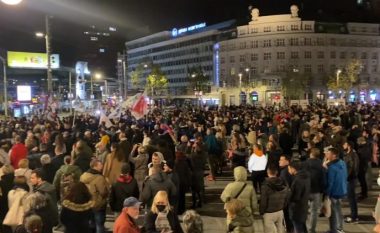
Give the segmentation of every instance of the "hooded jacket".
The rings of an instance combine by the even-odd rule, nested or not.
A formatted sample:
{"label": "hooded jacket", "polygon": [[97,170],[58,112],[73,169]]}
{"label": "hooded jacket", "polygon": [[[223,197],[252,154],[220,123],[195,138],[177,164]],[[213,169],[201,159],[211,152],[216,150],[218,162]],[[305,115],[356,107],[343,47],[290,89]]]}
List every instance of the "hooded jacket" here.
{"label": "hooded jacket", "polygon": [[266,213],[271,213],[276,212],[282,210],[287,204],[288,199],[290,192],[290,190],[285,182],[285,181],[278,177],[271,177],[266,179],[263,183],[261,187],[260,213],[262,215]]}
{"label": "hooded jacket", "polygon": [[121,212],[123,208],[123,203],[125,199],[132,196],[138,199],[139,197],[139,190],[137,182],[134,178],[128,175],[120,175],[116,182],[112,184],[110,198],[109,203],[111,207],[111,210],[115,212]]}
{"label": "hooded jacket", "polygon": [[305,222],[307,218],[308,214],[308,203],[310,192],[310,179],[309,175],[306,171],[302,170],[299,170],[295,176],[291,186],[291,191],[289,201],[289,206],[290,218],[295,221],[300,222]]}
{"label": "hooded jacket", "polygon": [[89,224],[90,218],[91,220],[92,209],[92,205],[93,205],[92,201],[86,202],[88,203],[79,204],[72,202],[68,200],[64,200],[62,203],[62,209],[60,217],[60,219],[62,223],[65,227],[65,232],[76,233],[89,233],[91,232]]}
{"label": "hooded jacket", "polygon": [[359,158],[357,154],[354,150],[349,151],[351,152],[345,153],[344,158],[344,162],[346,163],[347,173],[347,181],[350,181],[356,179],[358,174],[359,166]]}
{"label": "hooded jacket", "polygon": [[325,194],[332,198],[339,199],[340,199],[346,196],[347,194],[347,170],[345,162],[339,159],[337,159],[328,163],[326,189]]}
{"label": "hooded jacket", "polygon": [[93,169],[89,169],[89,170],[81,175],[80,180],[82,182],[87,186],[92,196],[93,203],[93,207],[96,211],[98,209],[102,209],[106,208],[107,200],[109,192],[108,184],[106,181],[105,177],[99,172]]}
{"label": "hooded jacket", "polygon": [[229,224],[228,225],[228,232],[231,233],[250,233],[254,232],[253,229],[253,219],[252,215],[248,209],[246,207],[239,212],[237,214],[235,218],[231,220]]}
{"label": "hooded jacket", "polygon": [[35,186],[34,189],[35,192],[40,192],[46,196],[48,200],[48,207],[52,214],[50,217],[51,217],[54,226],[55,225],[58,223],[58,211],[57,202],[56,191],[53,185],[47,182],[44,182],[38,186]]}
{"label": "hooded jacket", "polygon": [[54,177],[53,184],[58,194],[60,190],[61,176],[64,175],[69,174],[73,174],[74,176],[73,178],[78,182],[82,173],[81,169],[77,166],[75,165],[71,165],[67,164],[69,165],[64,165],[60,167],[60,168],[56,173]]}
{"label": "hooded jacket", "polygon": [[145,182],[143,186],[141,198],[141,200],[149,206],[151,206],[151,203],[153,199],[157,192],[162,190],[168,192],[169,202],[173,204],[177,193],[176,187],[175,186],[169,177],[165,173],[161,172],[158,173],[149,177]]}
{"label": "hooded jacket", "polygon": [[[252,214],[258,210],[256,193],[254,188],[250,182],[246,184],[247,178],[247,172],[245,167],[239,166],[234,169],[234,177],[235,181],[231,183],[228,184],[223,191],[220,198],[225,203],[229,201],[231,199],[235,199],[235,198],[243,202],[244,204],[247,208],[247,210],[251,212]],[[238,197],[236,197],[244,185],[245,183],[246,185],[244,189],[240,194]]]}

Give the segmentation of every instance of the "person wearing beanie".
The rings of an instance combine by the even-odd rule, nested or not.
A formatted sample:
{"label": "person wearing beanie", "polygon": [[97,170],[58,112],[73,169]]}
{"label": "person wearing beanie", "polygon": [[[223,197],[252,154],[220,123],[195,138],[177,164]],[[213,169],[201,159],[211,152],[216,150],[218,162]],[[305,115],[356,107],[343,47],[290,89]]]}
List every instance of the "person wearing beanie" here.
{"label": "person wearing beanie", "polygon": [[113,230],[113,233],[139,233],[142,231],[141,230],[137,224],[136,221],[138,219],[139,215],[141,202],[140,202],[134,197],[129,197],[124,200],[121,214],[119,215],[115,222]]}
{"label": "person wearing beanie", "polygon": [[119,215],[123,208],[123,201],[128,197],[132,197],[139,198],[139,190],[138,185],[136,179],[133,178],[130,173],[131,171],[129,164],[123,164],[121,170],[121,172],[119,176],[116,181],[112,184],[109,202],[112,211],[115,212],[115,215]]}

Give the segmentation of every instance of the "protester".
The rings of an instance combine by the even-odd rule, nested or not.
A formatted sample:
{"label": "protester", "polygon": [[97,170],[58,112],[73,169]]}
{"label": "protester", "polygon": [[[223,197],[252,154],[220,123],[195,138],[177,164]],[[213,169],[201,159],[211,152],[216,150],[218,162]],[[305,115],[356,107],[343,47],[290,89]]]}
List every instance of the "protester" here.
{"label": "protester", "polygon": [[131,171],[129,164],[123,164],[118,178],[112,185],[110,193],[109,202],[112,211],[116,213],[117,217],[119,215],[123,208],[123,204],[125,199],[129,197],[132,197],[139,198],[139,190],[138,185],[136,179],[133,178],[130,173]]}
{"label": "protester", "polygon": [[39,215],[33,214],[30,215],[25,217],[25,219],[23,225],[18,226],[15,230],[14,233],[43,233],[43,224],[44,224],[42,219]]}
{"label": "protester", "polygon": [[193,210],[189,210],[184,213],[183,217],[184,233],[203,233],[203,224],[201,216]]}
{"label": "protester", "polygon": [[299,161],[292,161],[288,167],[289,172],[294,178],[290,190],[289,205],[289,209],[290,217],[292,221],[295,233],[307,233],[306,221],[308,214],[308,203],[310,192],[310,178],[307,171],[302,170],[302,163]]}
{"label": "protester", "polygon": [[311,233],[316,233],[317,219],[319,214],[318,212],[321,207],[322,193],[324,192],[325,182],[325,172],[323,167],[322,162],[319,158],[320,156],[320,152],[318,148],[311,148],[309,158],[304,165],[304,169],[309,172],[310,176],[310,195],[309,199],[310,211],[310,220],[308,232]]}
{"label": "protester", "polygon": [[171,180],[167,175],[168,174],[163,173],[160,168],[156,167],[151,167],[149,170],[149,175],[143,185],[143,188],[141,196],[141,200],[149,207],[151,207],[153,202],[153,199],[157,193],[157,192],[161,191],[165,191],[167,193],[168,197],[171,202],[175,202],[174,201],[176,197],[177,191],[175,186]]}
{"label": "protester", "polygon": [[259,193],[261,192],[261,185],[265,178],[266,174],[266,169],[268,161],[267,157],[264,154],[263,149],[261,145],[256,144],[253,148],[253,152],[249,159],[248,164],[248,169],[251,174],[251,179],[256,192]]}
{"label": "protester", "polygon": [[125,156],[123,152],[119,148],[117,143],[112,143],[111,146],[111,153],[108,154],[105,160],[103,171],[103,175],[106,179],[109,184],[113,184],[119,176],[120,175],[120,171],[122,167],[123,163],[125,163]]}
{"label": "protester", "polygon": [[276,166],[273,165],[268,167],[267,172],[268,178],[263,182],[260,203],[260,214],[263,215],[264,221],[264,233],[284,232],[285,231],[283,210],[287,205],[289,194],[289,189],[285,181],[278,177],[277,176],[278,171]]}
{"label": "protester", "polygon": [[153,200],[152,205],[149,211],[145,217],[144,226],[147,233],[158,233],[156,232],[165,233],[175,232],[178,233],[184,233],[180,225],[179,220],[177,216],[171,208],[169,201],[167,192],[163,191],[158,191]]}
{"label": "protester", "polygon": [[62,208],[60,216],[60,219],[65,228],[65,233],[92,233],[89,225],[91,219],[93,202],[91,201],[92,197],[86,185],[81,182],[73,183],[68,194],[64,198],[62,202]]}
{"label": "protester", "polygon": [[18,135],[13,139],[15,140],[15,144],[13,146],[10,151],[10,161],[12,166],[16,169],[18,168],[18,164],[21,159],[25,159],[27,157],[28,151],[26,147],[22,142],[22,140],[20,136]]}
{"label": "protester", "polygon": [[347,186],[347,193],[350,206],[351,214],[351,215],[345,218],[345,222],[348,223],[358,223],[359,219],[358,218],[358,211],[356,195],[355,187],[356,187],[357,178],[359,167],[359,158],[355,150],[354,149],[354,143],[350,141],[349,142],[345,142],[343,145],[344,153],[344,161],[346,165],[347,171],[347,176],[348,174],[347,181],[348,185]]}
{"label": "protester", "polygon": [[105,233],[105,229],[104,225],[106,218],[106,214],[107,200],[109,192],[109,185],[106,180],[102,173],[103,165],[101,161],[97,159],[93,159],[90,164],[90,169],[85,172],[81,175],[80,180],[82,182],[86,185],[89,190],[92,197],[93,204],[92,206],[93,216],[92,223],[96,229],[96,233]]}
{"label": "protester", "polygon": [[185,155],[182,151],[177,151],[176,154],[176,158],[175,162],[174,169],[177,172],[179,180],[178,200],[178,214],[182,214],[186,209],[186,201],[185,197],[187,192],[190,191],[191,186],[192,182],[192,174],[190,161]]}
{"label": "protester", "polygon": [[343,218],[341,206],[342,200],[347,194],[347,170],[345,162],[339,159],[339,150],[335,148],[330,148],[325,151],[325,160],[323,165],[327,171],[327,181],[325,193],[330,198],[331,202],[331,217],[329,218],[330,224],[330,231],[333,232],[343,233]]}
{"label": "protester", "polygon": [[10,198],[10,195],[12,195],[11,198],[15,198],[15,197],[11,191],[14,185],[14,170],[12,166],[8,164],[9,165],[4,165],[3,170],[3,175],[1,176],[0,185],[0,224],[1,222],[0,228],[0,232],[5,233],[10,233],[11,229],[7,226],[3,224],[4,219],[14,203],[8,199]]}
{"label": "protester", "polygon": [[72,161],[70,156],[65,156],[64,161],[64,165],[60,167],[60,168],[55,174],[54,181],[53,179],[53,184],[57,192],[57,197],[62,201],[65,196],[71,188],[71,187],[74,183],[78,182],[82,173],[82,172],[78,166],[72,164]]}
{"label": "protester", "polygon": [[252,214],[258,211],[256,193],[254,187],[250,184],[247,183],[247,173],[246,168],[240,166],[234,168],[234,177],[235,181],[227,185],[223,191],[221,195],[221,200],[226,203],[233,199],[237,199],[241,201],[247,208]]}
{"label": "protester", "polygon": [[46,154],[45,154],[40,157],[41,169],[44,175],[44,179],[48,182],[51,183],[53,183],[54,179],[54,177],[57,171],[54,166],[51,162],[51,158],[50,155]]}
{"label": "protester", "polygon": [[137,224],[136,221],[139,217],[140,208],[141,202],[139,202],[137,198],[133,197],[129,197],[124,200],[123,204],[123,208],[120,215],[118,217],[115,222],[113,230],[113,233],[139,233],[142,231],[141,230]]}
{"label": "protester", "polygon": [[53,233],[53,227],[56,223],[56,220],[54,216],[56,214],[49,206],[49,202],[47,196],[40,192],[35,192],[26,196],[24,208],[26,212],[25,211],[25,216],[31,215],[34,214],[38,215],[41,219],[43,224],[41,233]]}
{"label": "protester", "polygon": [[250,233],[254,232],[253,227],[253,218],[251,213],[240,200],[235,199],[231,199],[230,201],[226,203],[225,207],[227,215],[227,232],[230,233]]}
{"label": "protester", "polygon": [[[145,147],[141,146],[135,145],[134,146],[128,160],[130,162],[134,165],[134,178],[136,179],[139,189],[140,194],[142,191],[142,186],[145,179],[148,174],[148,165],[149,155],[145,152]],[[138,153],[136,157],[133,157],[132,154],[136,150],[136,148]]]}

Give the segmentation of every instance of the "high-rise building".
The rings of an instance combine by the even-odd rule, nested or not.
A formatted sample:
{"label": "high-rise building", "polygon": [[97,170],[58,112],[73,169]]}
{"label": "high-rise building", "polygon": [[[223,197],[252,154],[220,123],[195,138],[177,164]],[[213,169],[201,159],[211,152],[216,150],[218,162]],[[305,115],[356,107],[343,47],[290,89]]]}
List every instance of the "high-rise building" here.
{"label": "high-rise building", "polygon": [[[158,66],[167,77],[168,81],[168,90],[171,95],[183,95],[192,93],[193,89],[190,84],[190,79],[192,75],[189,70],[196,68],[201,70],[204,75],[210,78],[208,86],[216,83],[213,67],[213,47],[216,42],[236,36],[235,20],[232,20],[214,25],[208,26],[204,23],[182,28],[175,28],[170,31],[165,31],[134,40],[126,42],[126,47],[127,71],[129,76],[139,66],[144,68],[139,81],[142,87],[145,85],[147,76],[153,66]],[[128,82],[128,89],[135,89],[130,80]],[[156,95],[165,94],[163,93],[156,93]]]}

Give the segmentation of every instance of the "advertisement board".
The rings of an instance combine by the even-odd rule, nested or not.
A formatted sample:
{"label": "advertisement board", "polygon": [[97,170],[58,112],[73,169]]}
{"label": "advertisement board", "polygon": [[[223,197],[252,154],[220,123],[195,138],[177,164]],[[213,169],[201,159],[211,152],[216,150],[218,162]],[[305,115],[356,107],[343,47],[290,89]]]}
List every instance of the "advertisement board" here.
{"label": "advertisement board", "polygon": [[[47,69],[47,54],[45,53],[36,53],[22,52],[8,51],[7,56],[8,66],[14,68],[26,68],[43,69]],[[60,65],[59,54],[52,54],[51,57],[51,67],[52,69],[56,69],[60,67]]]}
{"label": "advertisement board", "polygon": [[31,86],[17,86],[17,100],[20,101],[31,101]]}

